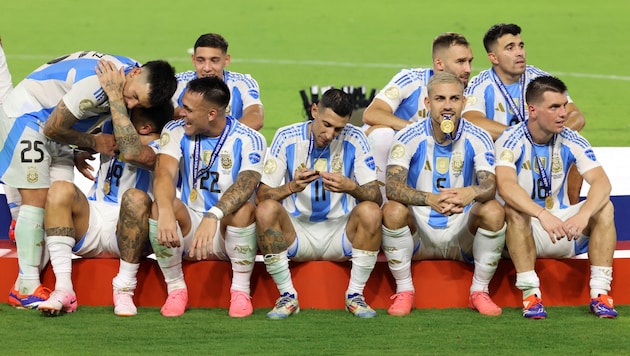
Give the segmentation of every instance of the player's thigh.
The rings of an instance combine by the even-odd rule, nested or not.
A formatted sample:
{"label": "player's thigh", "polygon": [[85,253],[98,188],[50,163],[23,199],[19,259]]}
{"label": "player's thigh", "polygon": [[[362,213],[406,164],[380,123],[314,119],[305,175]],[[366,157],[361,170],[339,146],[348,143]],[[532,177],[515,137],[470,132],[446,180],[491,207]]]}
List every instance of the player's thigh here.
{"label": "player's thigh", "polygon": [[296,232],[296,240],[289,247],[288,254],[291,259],[298,261],[323,260],[332,261],[344,261],[350,258],[352,253],[352,245],[346,235],[345,230],[349,215],[336,219],[330,219],[320,222],[313,222],[295,218],[291,216],[292,223]]}
{"label": "player's thigh", "polygon": [[114,256],[119,257],[120,255],[116,238],[116,229],[120,206],[103,202],[89,202],[89,223],[87,229],[73,249],[75,254],[85,257],[95,257],[104,253]]}

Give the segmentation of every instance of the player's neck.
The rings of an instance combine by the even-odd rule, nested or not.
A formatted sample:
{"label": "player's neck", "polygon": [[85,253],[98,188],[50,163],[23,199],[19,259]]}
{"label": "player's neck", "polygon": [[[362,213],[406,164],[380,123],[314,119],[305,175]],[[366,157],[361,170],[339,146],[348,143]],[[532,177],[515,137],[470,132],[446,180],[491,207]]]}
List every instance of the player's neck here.
{"label": "player's neck", "polygon": [[499,78],[503,84],[508,85],[513,84],[518,82],[521,76],[521,74],[513,74],[507,73],[503,71],[497,66],[495,66],[494,69]]}
{"label": "player's neck", "polygon": [[210,137],[216,137],[220,136],[224,129],[226,125],[226,117],[217,117],[211,122],[210,123],[208,128],[205,132],[204,135]]}
{"label": "player's neck", "polygon": [[532,141],[537,144],[544,145],[548,144],[552,141],[554,134],[547,132],[530,120],[528,120],[527,127],[532,137]]}
{"label": "player's neck", "polygon": [[441,131],[439,125],[435,124],[436,123],[432,121],[431,123],[433,128],[432,132],[433,136],[435,142],[440,145],[444,145],[449,144],[450,140],[445,133]]}

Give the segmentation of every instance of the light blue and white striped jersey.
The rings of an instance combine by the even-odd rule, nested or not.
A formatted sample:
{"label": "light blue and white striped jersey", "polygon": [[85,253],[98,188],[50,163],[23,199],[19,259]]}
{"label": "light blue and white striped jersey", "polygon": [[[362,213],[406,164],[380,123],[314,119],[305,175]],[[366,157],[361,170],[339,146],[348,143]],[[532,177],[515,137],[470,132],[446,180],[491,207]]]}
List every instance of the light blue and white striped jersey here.
{"label": "light blue and white striped jersey", "polygon": [[415,122],[426,118],[428,109],[424,106],[424,99],[427,95],[427,91],[426,86],[429,80],[434,75],[433,69],[412,68],[410,69],[403,69],[396,74],[391,80],[378,94],[375,98],[382,100],[390,106],[394,115],[405,120]]}
{"label": "light blue and white striped jersey", "polygon": [[128,71],[141,65],[136,61],[126,57],[109,55],[93,51],[84,51],[70,54],[52,60],[38,68],[17,85],[8,95],[3,105],[3,109],[9,117],[16,118],[40,125],[45,122],[62,98],[69,111],[79,120],[72,128],[82,132],[88,132],[109,115],[109,104],[106,95],[101,86],[95,70],[100,59],[106,59],[112,61],[117,68],[123,67]]}
{"label": "light blue and white striped jersey", "polygon": [[[309,134],[310,121],[284,126],[277,130],[266,157],[264,173],[260,182],[274,188],[294,179],[294,173],[299,166],[303,164],[308,168],[315,170],[341,174],[354,180],[361,185],[377,180],[374,161],[366,135],[357,127],[348,123],[340,134],[325,147],[321,148],[314,147]],[[355,198],[349,194],[332,192],[324,189],[321,177],[308,185],[302,192],[298,192],[284,199],[283,204],[289,214],[305,220],[316,222],[337,218],[349,214],[357,203]]]}
{"label": "light blue and white striped jersey", "polygon": [[[87,196],[88,200],[106,202],[120,205],[123,194],[130,188],[135,188],[146,192],[153,198],[153,189],[152,185],[153,179],[153,173],[150,171],[125,162],[117,157],[116,158],[101,154],[100,157],[100,166],[97,174],[96,179]],[[103,124],[103,132],[113,134],[113,129],[111,120]],[[154,140],[148,145],[157,153],[159,149],[159,140]]]}
{"label": "light blue and white striped jersey", "polygon": [[581,174],[593,168],[601,166],[596,157],[588,141],[577,132],[565,127],[561,133],[557,135],[553,144],[544,145],[534,144],[533,149],[531,144],[525,135],[526,121],[505,130],[497,140],[495,146],[497,161],[497,166],[504,166],[514,168],[518,178],[518,182],[536,203],[544,208],[546,193],[535,156],[539,156],[546,172],[551,181],[551,194],[554,200],[553,209],[562,209],[570,206],[567,194],[566,174],[573,162]]}
{"label": "light blue and white striped jersey", "polygon": [[[486,117],[506,126],[513,126],[519,122],[512,109],[504,97],[500,89],[494,82],[492,68],[481,72],[476,76],[472,78],[465,92],[467,102],[462,114],[471,111],[477,111],[482,113]],[[524,100],[524,94],[526,86],[534,79],[541,76],[549,76],[550,74],[535,67],[528,65],[526,67],[524,84],[525,88],[522,88],[519,82],[507,85],[505,87],[517,108],[521,107],[520,100]],[[525,118],[529,117],[526,103],[524,107]],[[567,95],[569,102],[572,102],[571,98]]]}
{"label": "light blue and white striped jersey", "polygon": [[[243,116],[244,110],[251,105],[257,104],[262,105],[260,98],[260,93],[259,86],[256,80],[252,78],[250,74],[244,74],[223,70],[223,78],[230,91],[230,103],[226,109],[226,113],[234,118],[239,119]],[[175,106],[182,107],[182,98],[187,86],[188,82],[199,77],[195,71],[189,71],[176,74],[178,85],[173,98],[173,102]]]}
{"label": "light blue and white striped jersey", "polygon": [[[443,146],[436,143],[433,136],[432,119],[428,118],[417,123],[409,125],[397,133],[392,144],[388,161],[388,165],[397,165],[408,169],[407,185],[417,190],[438,194],[441,188],[459,188],[477,184],[476,175],[478,171],[486,171],[494,174],[495,170],[494,146],[491,136],[484,130],[464,119],[460,118],[455,135],[457,139]],[[449,217],[432,210],[429,206],[413,207],[433,228],[445,228],[449,226]],[[465,212],[471,208],[472,203],[465,207]]]}
{"label": "light blue and white striped jersey", "polygon": [[[262,174],[263,168],[263,161],[266,151],[266,142],[264,136],[258,132],[240,123],[235,119],[227,117],[230,127],[223,145],[211,167],[200,176],[194,183],[194,170],[196,158],[198,163],[197,171],[201,172],[208,166],[211,157],[220,137],[190,136],[185,134],[185,123],[184,119],[175,120],[167,123],[162,132],[161,136],[159,153],[171,156],[180,161],[179,172],[181,183],[181,201],[192,209],[199,212],[204,213],[217,203],[222,195],[236,180],[238,174],[243,171],[254,171]],[[194,149],[198,143],[198,150]],[[195,193],[190,194],[194,188]],[[195,158],[195,152],[199,154]]]}

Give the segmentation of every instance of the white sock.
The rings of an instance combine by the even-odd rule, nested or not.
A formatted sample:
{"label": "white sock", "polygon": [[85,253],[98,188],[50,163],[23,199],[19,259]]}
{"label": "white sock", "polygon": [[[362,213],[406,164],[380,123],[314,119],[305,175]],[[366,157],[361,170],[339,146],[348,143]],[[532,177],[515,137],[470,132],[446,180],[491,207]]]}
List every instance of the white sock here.
{"label": "white sock", "polygon": [[53,270],[56,279],[55,290],[62,290],[72,292],[74,292],[73,285],[71,277],[72,273],[72,249],[75,244],[75,240],[73,237],[63,236],[46,236],[46,244],[49,251]]}
{"label": "white sock", "polygon": [[387,228],[383,225],[382,230],[382,248],[387,258],[388,266],[397,284],[396,293],[407,291],[415,292],[411,272],[411,261],[414,246],[411,232],[408,226],[393,230]]}
{"label": "white sock", "polygon": [[474,271],[472,284],[470,289],[470,293],[479,291],[489,293],[489,284],[496,271],[505,243],[505,233],[507,225],[505,223],[500,230],[495,232],[486,230],[479,227],[473,241]]}
{"label": "white sock", "polygon": [[19,269],[19,277],[20,285],[16,287],[21,294],[32,294],[40,284],[40,266],[42,259],[44,248],[44,232],[43,228],[44,218],[44,209],[28,205],[23,205],[20,209],[16,223],[15,231]]}
{"label": "white sock", "polygon": [[378,251],[368,251],[355,248],[352,248],[352,257],[351,259],[352,265],[349,285],[345,296],[357,293],[362,295],[364,288],[377,260]]}
{"label": "white sock", "polygon": [[523,299],[535,294],[540,298],[542,298],[541,292],[539,288],[540,284],[539,278],[534,270],[524,272],[516,273],[516,287],[522,291],[523,295]]}
{"label": "white sock", "polygon": [[289,268],[289,260],[287,256],[287,250],[277,254],[268,254],[264,256],[264,261],[267,271],[273,279],[281,295],[287,292],[294,295],[297,299],[297,292],[293,285]]}
{"label": "white sock", "polygon": [[134,292],[137,285],[137,272],[139,269],[140,263],[131,263],[124,261],[121,258],[118,275],[114,277],[112,282],[114,291],[120,291],[125,292],[133,295]]}
{"label": "white sock", "polygon": [[590,268],[591,273],[590,278],[590,294],[591,298],[597,298],[599,294],[608,295],[611,288],[612,277],[613,267],[597,266],[591,265]]}
{"label": "white sock", "polygon": [[383,202],[384,204],[387,200],[385,192],[386,171],[390,147],[395,134],[394,130],[390,128],[377,128],[370,133],[368,140],[372,149],[374,160],[376,166],[377,178],[380,183],[380,187],[383,198]]}
{"label": "white sock", "polygon": [[157,221],[153,219],[149,219],[149,236],[152,247],[159,265],[162,271],[167,287],[168,294],[177,289],[187,288],[184,278],[182,267],[183,239],[178,233],[180,241],[180,247],[173,248],[169,248],[159,244],[158,240]]}
{"label": "white sock", "polygon": [[233,273],[231,290],[236,290],[244,292],[250,295],[250,282],[255,263],[255,259],[257,247],[255,231],[256,225],[254,223],[249,226],[242,228],[227,226],[226,228],[225,245],[228,257],[230,258]]}

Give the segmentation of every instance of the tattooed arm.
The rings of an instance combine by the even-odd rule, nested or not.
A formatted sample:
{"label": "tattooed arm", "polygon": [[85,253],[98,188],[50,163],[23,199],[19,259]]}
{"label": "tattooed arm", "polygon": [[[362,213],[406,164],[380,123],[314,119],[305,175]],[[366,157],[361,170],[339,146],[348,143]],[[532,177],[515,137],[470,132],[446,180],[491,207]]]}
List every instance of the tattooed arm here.
{"label": "tattooed arm", "polygon": [[140,167],[152,170],[154,168],[156,155],[153,149],[146,145],[141,138],[130,118],[124,101],[123,90],[126,80],[124,72],[124,68],[117,70],[111,61],[104,61],[102,60],[98,62],[97,75],[103,89],[107,95],[110,103],[110,111],[112,116],[113,130],[117,145],[123,160]]}
{"label": "tattooed arm", "polygon": [[378,181],[377,180],[369,182],[363,185],[357,185],[356,189],[347,192],[359,201],[372,201],[376,203],[380,206],[382,204],[383,200]]}
{"label": "tattooed arm", "polygon": [[[218,208],[226,215],[233,213],[247,202],[254,192],[260,181],[261,174],[257,172],[249,170],[239,172],[236,180],[223,194],[220,199],[214,206]],[[208,218],[217,218],[213,213],[209,212],[204,216]]]}
{"label": "tattooed arm", "polygon": [[386,194],[388,199],[396,201],[409,206],[425,206],[429,205],[429,197],[431,193],[414,189],[407,184],[408,169],[398,165],[388,165],[386,172]]}

